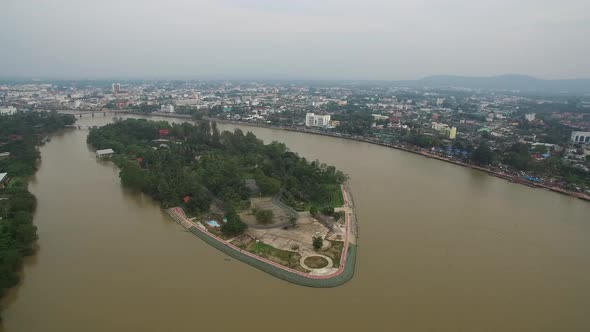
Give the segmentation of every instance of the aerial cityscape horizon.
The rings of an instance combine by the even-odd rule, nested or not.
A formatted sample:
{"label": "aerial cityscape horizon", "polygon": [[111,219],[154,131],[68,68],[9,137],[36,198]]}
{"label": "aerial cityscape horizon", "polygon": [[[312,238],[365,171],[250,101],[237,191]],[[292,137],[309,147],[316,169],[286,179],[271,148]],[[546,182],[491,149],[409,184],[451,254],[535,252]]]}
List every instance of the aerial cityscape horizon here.
{"label": "aerial cityscape horizon", "polygon": [[367,331],[590,332],[590,41],[590,0],[126,0],[2,0],[0,28],[0,332],[139,331]]}
{"label": "aerial cityscape horizon", "polygon": [[225,80],[230,81],[335,81],[384,82],[413,81],[417,81],[434,77],[449,77],[482,78],[517,77],[551,81],[562,80],[590,80],[590,75],[585,76],[548,77],[518,73],[502,73],[486,75],[458,75],[451,73],[432,74],[407,78],[396,77],[375,79],[359,77],[328,77],[299,76],[280,73],[264,76],[235,76],[219,74],[203,75],[188,75],[152,76],[148,74],[144,75],[116,76],[118,75],[102,76],[98,75],[82,76],[39,75],[0,75],[0,81],[17,80],[29,80],[33,81],[54,80],[59,80],[82,81],[88,80],[111,81],[150,80],[156,81],[158,80],[165,81],[181,80],[194,81],[221,81]]}
{"label": "aerial cityscape horizon", "polygon": [[[159,1],[132,0],[74,1],[8,0],[3,7],[4,18],[0,23],[0,43],[3,47],[3,60],[0,64],[0,74],[10,76],[71,77],[214,77],[247,78],[276,77],[385,80],[396,79],[416,79],[430,75],[447,74],[471,76],[488,76],[509,73],[520,73],[548,79],[590,77],[590,44],[582,42],[590,33],[590,5],[585,0],[545,1],[481,1],[449,0],[392,1],[370,0],[361,3],[350,0],[305,0],[197,1],[169,0],[164,7]],[[11,32],[23,22],[27,23],[16,33]]]}

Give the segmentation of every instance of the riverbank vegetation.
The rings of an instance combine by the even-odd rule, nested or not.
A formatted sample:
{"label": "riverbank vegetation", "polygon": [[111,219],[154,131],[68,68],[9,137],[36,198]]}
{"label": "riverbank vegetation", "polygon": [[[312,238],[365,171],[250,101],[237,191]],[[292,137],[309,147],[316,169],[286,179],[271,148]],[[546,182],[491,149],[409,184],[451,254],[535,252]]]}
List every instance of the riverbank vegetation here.
{"label": "riverbank vegetation", "polygon": [[36,197],[28,191],[26,178],[35,173],[39,154],[35,146],[42,142],[46,135],[75,122],[74,116],[54,113],[29,112],[0,117],[0,153],[9,152],[7,156],[0,159],[0,173],[7,173],[7,181],[0,185],[0,297],[9,288],[16,285],[19,281],[19,272],[24,257],[34,253],[34,243],[37,238],[36,228],[33,223],[33,214],[36,207]]}
{"label": "riverbank vegetation", "polygon": [[[336,200],[334,190],[347,179],[346,175],[330,166],[314,161],[309,161],[288,150],[284,144],[276,142],[265,144],[251,132],[243,133],[239,128],[232,132],[220,132],[214,122],[202,121],[195,125],[188,123],[178,124],[132,119],[128,119],[90,130],[87,141],[98,149],[113,148],[116,153],[112,160],[121,168],[120,177],[123,185],[143,192],[162,202],[166,206],[181,206],[191,215],[207,212],[213,203],[224,210],[233,220],[233,213],[249,207],[252,191],[245,184],[245,179],[253,179],[263,195],[271,196],[280,193],[285,203],[293,207],[327,206]],[[221,231],[233,233],[243,230],[237,221],[230,226],[224,225]]]}

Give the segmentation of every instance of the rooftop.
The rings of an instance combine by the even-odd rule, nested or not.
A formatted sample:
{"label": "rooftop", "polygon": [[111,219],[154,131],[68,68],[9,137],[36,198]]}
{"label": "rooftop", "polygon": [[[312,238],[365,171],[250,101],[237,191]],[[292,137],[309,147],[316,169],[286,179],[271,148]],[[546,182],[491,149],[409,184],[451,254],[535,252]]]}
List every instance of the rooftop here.
{"label": "rooftop", "polygon": [[114,153],[114,150],[109,148],[110,149],[107,149],[97,150],[96,153],[98,156],[112,154]]}

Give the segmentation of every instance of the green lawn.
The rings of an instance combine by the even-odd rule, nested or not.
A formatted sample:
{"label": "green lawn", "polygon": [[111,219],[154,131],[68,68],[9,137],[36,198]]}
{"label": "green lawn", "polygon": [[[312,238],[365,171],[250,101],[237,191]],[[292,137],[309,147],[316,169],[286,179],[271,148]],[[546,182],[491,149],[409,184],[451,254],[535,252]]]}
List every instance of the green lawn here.
{"label": "green lawn", "polygon": [[340,185],[335,184],[331,184],[329,185],[325,185],[325,188],[329,190],[331,195],[330,197],[331,197],[329,206],[334,207],[340,207],[344,205],[344,201]]}
{"label": "green lawn", "polygon": [[340,264],[340,260],[341,258],[344,245],[344,243],[340,241],[329,241],[331,242],[331,246],[328,250],[320,252],[323,254],[331,258],[332,258],[334,264],[333,266],[337,268]]}
{"label": "green lawn", "polygon": [[301,256],[297,253],[278,249],[265,243],[252,241],[245,249],[257,255],[271,260],[291,268],[302,271],[307,271],[301,267],[299,263]]}

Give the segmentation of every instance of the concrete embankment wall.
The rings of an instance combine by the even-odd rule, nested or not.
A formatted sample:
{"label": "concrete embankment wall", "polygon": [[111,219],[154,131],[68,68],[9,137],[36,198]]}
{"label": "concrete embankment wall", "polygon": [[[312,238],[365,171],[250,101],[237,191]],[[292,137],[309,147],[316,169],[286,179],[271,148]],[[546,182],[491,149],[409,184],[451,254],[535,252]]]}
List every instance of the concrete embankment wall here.
{"label": "concrete embankment wall", "polygon": [[355,270],[356,254],[357,249],[355,245],[350,244],[348,250],[348,254],[343,271],[339,275],[325,279],[316,279],[312,277],[306,277],[286,271],[282,269],[262,261],[240,252],[214,239],[210,236],[205,234],[196,227],[192,227],[188,230],[210,245],[230,256],[276,277],[292,283],[308,287],[323,288],[327,288],[339,286],[347,282],[353,278]]}

